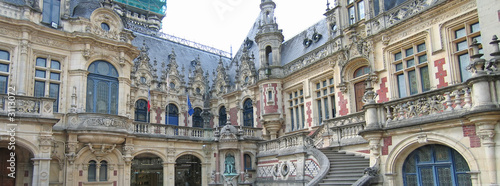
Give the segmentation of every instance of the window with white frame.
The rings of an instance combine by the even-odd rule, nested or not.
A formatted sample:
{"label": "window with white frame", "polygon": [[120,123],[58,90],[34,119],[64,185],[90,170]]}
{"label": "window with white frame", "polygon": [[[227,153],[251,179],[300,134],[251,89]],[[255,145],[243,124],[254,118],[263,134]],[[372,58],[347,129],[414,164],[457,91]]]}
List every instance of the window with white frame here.
{"label": "window with white frame", "polygon": [[[460,81],[463,82],[470,78],[471,73],[467,71],[467,66],[469,65],[470,59],[469,51],[469,47],[473,42],[474,38],[478,43],[482,43],[481,35],[480,30],[479,23],[478,21],[470,23],[465,23],[453,31],[452,36],[453,34],[453,40],[452,42],[454,54],[454,59],[457,61],[458,65],[457,65],[459,69],[456,70],[460,72]],[[479,53],[483,53],[482,49],[482,45],[479,45]]]}
{"label": "window with white frame", "polygon": [[351,25],[365,18],[365,11],[364,0],[347,0],[347,6],[348,13],[349,25]]}
{"label": "window with white frame", "polygon": [[288,101],[289,105],[288,109],[290,118],[291,126],[290,126],[291,131],[299,130],[304,128],[305,126],[305,117],[304,102],[303,89],[293,91],[289,93],[289,99]]}
{"label": "window with white frame", "polygon": [[8,80],[10,69],[10,52],[3,50],[0,49],[0,93],[5,93],[7,92]]}
{"label": "window with white frame", "polygon": [[53,105],[53,111],[58,113],[58,107],[60,90],[61,78],[61,64],[59,61],[51,59],[50,57],[46,58],[39,57],[36,58],[35,71],[34,97],[48,97],[56,99]]}
{"label": "window with white frame", "polygon": [[427,58],[428,56],[425,42],[419,42],[410,46],[400,48],[393,52],[393,60],[392,65],[394,70],[394,74],[397,84],[398,95],[400,99],[401,98],[431,90],[430,89],[430,84],[428,62]]}
{"label": "window with white frame", "polygon": [[323,120],[328,120],[326,119],[334,118],[336,113],[335,104],[335,93],[334,80],[333,78],[329,78],[322,81],[317,82],[315,86],[316,90],[315,89],[316,97],[316,103],[318,120],[318,124],[322,124]]}

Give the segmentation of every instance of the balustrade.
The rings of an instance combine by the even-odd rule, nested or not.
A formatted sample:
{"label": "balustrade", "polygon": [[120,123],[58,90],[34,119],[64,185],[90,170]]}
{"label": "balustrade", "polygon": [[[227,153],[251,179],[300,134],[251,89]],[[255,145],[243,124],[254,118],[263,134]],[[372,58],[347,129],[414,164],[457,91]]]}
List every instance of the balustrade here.
{"label": "balustrade", "polygon": [[4,95],[0,95],[0,112],[5,114],[9,113],[13,113],[17,116],[21,115],[26,116],[41,116],[48,117],[53,116],[53,104],[56,99],[43,97],[39,98],[15,95],[8,95],[2,94]]}
{"label": "balustrade", "polygon": [[149,123],[135,122],[134,125],[135,125],[134,132],[136,134],[141,134],[162,135],[168,137],[179,137],[200,138],[207,139],[213,137],[213,129],[208,129],[189,127],[177,126],[173,125],[157,124]]}

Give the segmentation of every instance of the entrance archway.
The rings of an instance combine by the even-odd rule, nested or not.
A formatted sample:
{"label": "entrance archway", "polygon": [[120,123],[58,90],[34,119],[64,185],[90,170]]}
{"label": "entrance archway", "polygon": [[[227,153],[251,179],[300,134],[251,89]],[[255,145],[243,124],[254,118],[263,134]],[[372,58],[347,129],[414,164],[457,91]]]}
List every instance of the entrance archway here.
{"label": "entrance archway", "polygon": [[[33,174],[33,165],[31,160],[34,156],[29,150],[25,149],[18,145],[16,145],[14,151],[9,150],[6,146],[0,147],[0,180],[1,185],[5,186],[26,185],[31,185]],[[10,169],[11,166],[13,166],[12,170],[15,172],[15,178],[12,178],[12,173]],[[22,178],[29,177],[29,179],[15,179],[18,178]],[[14,156],[11,156],[11,152],[15,153]],[[15,160],[13,161],[6,161],[8,160]],[[11,174],[11,176],[8,175]]]}
{"label": "entrance archway", "polygon": [[131,173],[131,186],[163,186],[163,175],[164,177],[163,168],[163,162],[161,158],[153,154],[149,153],[140,154],[135,156],[132,162]]}
{"label": "entrance archway", "polygon": [[177,158],[175,166],[175,185],[190,186],[201,186],[201,179],[202,181],[201,174],[201,163],[200,159],[195,156],[191,155],[184,155],[178,158]]}

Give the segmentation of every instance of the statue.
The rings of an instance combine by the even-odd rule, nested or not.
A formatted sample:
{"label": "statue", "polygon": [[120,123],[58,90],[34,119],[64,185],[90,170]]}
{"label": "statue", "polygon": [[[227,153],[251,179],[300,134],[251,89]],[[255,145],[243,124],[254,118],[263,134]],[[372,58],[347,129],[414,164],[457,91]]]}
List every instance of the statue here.
{"label": "statue", "polygon": [[225,169],[224,174],[237,174],[235,168],[235,159],[233,155],[231,154],[227,154],[225,160]]}

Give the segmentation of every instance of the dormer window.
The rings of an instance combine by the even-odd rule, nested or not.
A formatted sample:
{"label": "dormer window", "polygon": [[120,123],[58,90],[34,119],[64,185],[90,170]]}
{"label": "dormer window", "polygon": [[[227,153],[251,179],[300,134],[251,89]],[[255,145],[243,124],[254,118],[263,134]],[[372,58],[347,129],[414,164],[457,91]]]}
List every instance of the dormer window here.
{"label": "dormer window", "polygon": [[60,0],[43,0],[43,4],[42,21],[44,23],[50,24],[53,28],[57,28],[59,23],[60,15]]}

